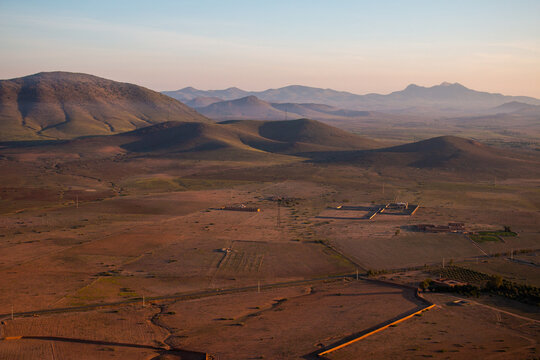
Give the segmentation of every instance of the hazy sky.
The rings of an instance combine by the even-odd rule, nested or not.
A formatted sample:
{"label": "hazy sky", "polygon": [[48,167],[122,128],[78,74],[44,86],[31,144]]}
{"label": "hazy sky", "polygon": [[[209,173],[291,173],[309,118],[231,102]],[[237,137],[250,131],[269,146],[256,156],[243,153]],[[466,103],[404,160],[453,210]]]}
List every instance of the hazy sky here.
{"label": "hazy sky", "polygon": [[147,1],[22,1],[0,0],[0,78],[6,79],[43,71],[61,70],[90,73],[115,80],[136,83],[157,90],[172,90],[187,86],[208,89],[236,86],[248,90],[258,90],[296,84],[344,90],[362,94],[370,92],[386,93],[401,89],[411,83],[429,86],[445,81],[458,82],[477,90],[540,97],[540,1],[442,1],[358,1],[293,1],[232,1]]}

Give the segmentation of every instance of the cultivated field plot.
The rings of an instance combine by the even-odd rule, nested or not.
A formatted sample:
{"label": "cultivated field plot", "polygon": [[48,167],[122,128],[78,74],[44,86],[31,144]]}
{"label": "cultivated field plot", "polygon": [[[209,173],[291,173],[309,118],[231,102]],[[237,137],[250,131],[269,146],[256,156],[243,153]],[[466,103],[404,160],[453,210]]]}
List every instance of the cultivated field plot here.
{"label": "cultivated field plot", "polygon": [[539,356],[538,341],[540,337],[540,323],[533,321],[515,317],[503,312],[483,306],[469,300],[461,305],[452,303],[456,298],[443,295],[429,295],[430,299],[438,304],[436,308],[413,318],[395,327],[391,327],[380,333],[374,335],[327,355],[327,359],[348,360],[367,358],[394,359],[413,359],[424,358],[447,359],[534,359]]}
{"label": "cultivated field plot", "polygon": [[510,281],[525,284],[536,286],[540,286],[540,265],[535,265],[531,262],[527,261],[520,262],[521,258],[526,258],[522,255],[512,261],[509,256],[505,256],[485,258],[477,262],[470,261],[461,263],[458,265],[467,268],[480,272],[490,274],[497,274]]}
{"label": "cultivated field plot", "polygon": [[162,341],[169,335],[166,330],[151,323],[149,319],[161,311],[156,307],[148,306],[144,308],[132,306],[112,310],[108,309],[77,313],[60,314],[37,317],[16,318],[15,320],[4,320],[1,326],[1,335],[5,337],[14,337],[18,336],[35,337],[35,339],[8,340],[0,341],[0,359],[74,359],[99,359],[103,358],[130,359],[147,359],[160,353],[153,349],[164,347]]}
{"label": "cultivated field plot", "polygon": [[460,234],[443,234],[409,233],[397,235],[379,236],[370,236],[364,232],[359,234],[352,229],[347,228],[343,233],[336,233],[332,241],[340,250],[357,260],[363,266],[368,269],[400,268],[427,264],[440,263],[444,257],[447,261],[482,255],[481,251],[472,245],[470,241]]}
{"label": "cultivated field plot", "polygon": [[485,251],[489,254],[508,253],[511,251],[516,251],[520,249],[540,249],[540,233],[536,232],[520,232],[517,236],[509,237],[501,237],[502,241],[491,241],[479,242],[478,245]]}
{"label": "cultivated field plot", "polygon": [[352,281],[279,289],[264,290],[259,293],[250,293],[229,295],[179,302],[167,306],[165,313],[173,314],[160,317],[160,323],[173,331],[173,344],[184,348],[208,352],[221,360],[257,358],[274,359],[288,359],[299,358],[346,336],[373,326],[419,306],[411,291],[394,287],[353,280]]}
{"label": "cultivated field plot", "polygon": [[218,265],[218,269],[223,273],[234,273],[251,272],[256,273],[260,272],[267,249],[267,243],[263,242],[249,241],[234,241],[230,249],[224,250],[226,251]]}
{"label": "cultivated field plot", "polygon": [[354,207],[352,206],[339,209],[332,208],[328,208],[322,211],[316,218],[319,219],[324,219],[347,220],[368,220],[368,215],[372,214],[377,208],[372,208],[368,206],[354,206],[355,209],[350,209]]}

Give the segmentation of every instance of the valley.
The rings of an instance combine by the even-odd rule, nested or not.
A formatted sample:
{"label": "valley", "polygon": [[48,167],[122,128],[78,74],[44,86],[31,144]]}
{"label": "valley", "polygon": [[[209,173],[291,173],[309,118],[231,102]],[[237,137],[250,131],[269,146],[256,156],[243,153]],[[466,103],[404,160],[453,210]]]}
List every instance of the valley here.
{"label": "valley", "polygon": [[[465,359],[475,356],[486,358],[538,358],[538,270],[540,207],[540,154],[530,146],[496,146],[468,137],[435,134],[430,126],[418,126],[428,138],[405,141],[409,133],[348,123],[364,130],[352,132],[331,125],[331,120],[291,119],[232,119],[214,122],[190,109],[173,120],[148,114],[144,124],[134,123],[119,133],[68,133],[43,141],[38,132],[28,138],[6,137],[0,145],[0,339],[0,359],[68,358],[76,352],[80,359],[110,358],[157,359],[303,359],[414,358],[423,357]],[[427,280],[465,282],[473,288],[462,292],[432,288],[419,290]],[[421,231],[453,223],[461,224],[456,231],[438,232]],[[160,105],[184,107],[182,103],[155,95]],[[503,295],[504,286],[520,289],[519,296]],[[488,285],[499,278],[499,288]]]}

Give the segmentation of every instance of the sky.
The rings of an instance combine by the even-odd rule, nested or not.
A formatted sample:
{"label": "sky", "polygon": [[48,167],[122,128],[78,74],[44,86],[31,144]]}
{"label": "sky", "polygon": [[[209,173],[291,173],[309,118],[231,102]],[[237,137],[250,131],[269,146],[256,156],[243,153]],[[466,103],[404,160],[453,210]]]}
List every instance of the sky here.
{"label": "sky", "polygon": [[403,1],[318,0],[226,1],[193,0],[159,1],[55,1],[0,0],[0,79],[8,79],[45,71],[67,71],[88,73],[114,80],[134,83],[159,91],[191,86],[201,89],[221,89],[235,86],[247,90],[261,90],[295,84],[348,91],[360,94],[397,92],[412,83],[430,87],[445,81],[457,82],[476,90],[540,97],[540,1],[457,0]]}

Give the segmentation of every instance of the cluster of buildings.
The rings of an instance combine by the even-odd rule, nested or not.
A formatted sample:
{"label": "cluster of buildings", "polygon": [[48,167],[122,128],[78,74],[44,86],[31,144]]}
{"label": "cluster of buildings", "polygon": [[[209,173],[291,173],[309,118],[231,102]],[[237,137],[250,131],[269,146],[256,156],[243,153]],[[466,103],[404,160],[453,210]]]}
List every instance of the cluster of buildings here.
{"label": "cluster of buildings", "polygon": [[260,208],[252,207],[247,207],[246,205],[242,204],[234,206],[226,206],[219,208],[222,210],[236,211],[255,212],[260,212]]}

